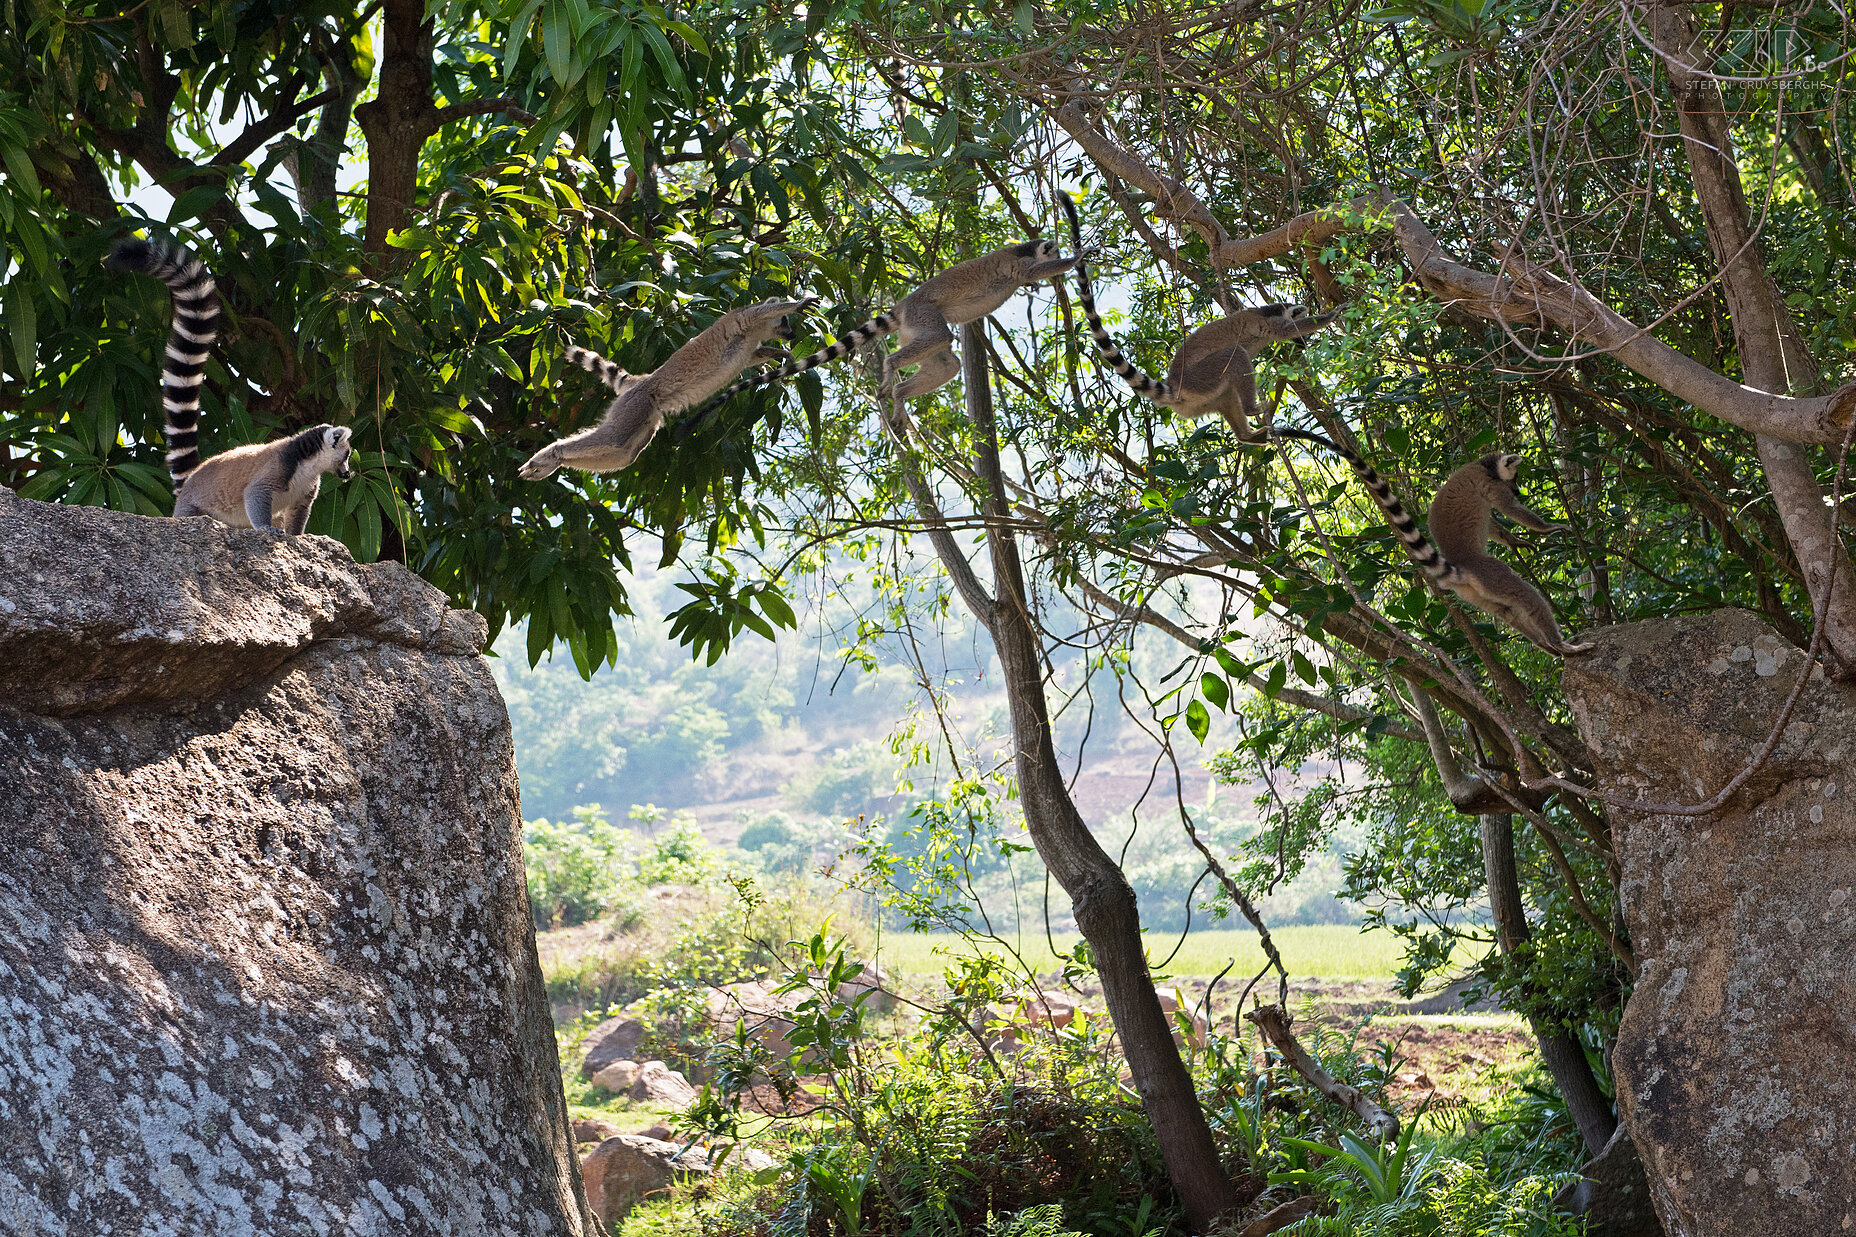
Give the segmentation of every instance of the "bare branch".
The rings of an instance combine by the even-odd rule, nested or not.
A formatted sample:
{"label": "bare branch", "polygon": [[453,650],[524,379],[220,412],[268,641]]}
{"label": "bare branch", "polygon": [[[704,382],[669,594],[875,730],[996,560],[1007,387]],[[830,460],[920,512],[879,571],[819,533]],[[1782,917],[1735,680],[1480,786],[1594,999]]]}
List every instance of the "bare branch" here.
{"label": "bare branch", "polygon": [[1507,810],[1506,801],[1480,777],[1464,773],[1434,704],[1427,693],[1416,684],[1412,684],[1412,705],[1419,718],[1437,772],[1452,805],[1459,813],[1479,815]]}
{"label": "bare branch", "polygon": [[1507,278],[1477,271],[1450,258],[1428,228],[1402,202],[1392,201],[1394,234],[1425,288],[1481,317],[1554,326],[1612,356],[1643,377],[1712,416],[1753,432],[1794,442],[1832,444],[1840,441],[1856,410],[1856,383],[1824,396],[1797,398],[1755,390],[1713,371],[1653,337],[1583,289],[1516,257],[1507,261]]}
{"label": "bare branch", "polygon": [[1071,99],[1054,116],[1099,167],[1150,194],[1158,214],[1197,229],[1206,239],[1214,263],[1223,266],[1260,261],[1356,228],[1358,216],[1382,209],[1391,211],[1396,240],[1420,281],[1434,294],[1484,318],[1550,325],[1614,357],[1637,373],[1708,414],[1755,433],[1801,443],[1834,444],[1856,416],[1856,382],[1824,396],[1798,398],[1756,390],[1716,373],[1652,336],[1584,290],[1516,256],[1509,256],[1503,277],[1477,270],[1454,259],[1407,205],[1387,195],[1376,202],[1358,198],[1346,208],[1308,212],[1259,237],[1234,240],[1197,195],[1106,136],[1089,118],[1081,99]]}
{"label": "bare branch", "polygon": [[[231,167],[243,162],[268,141],[287,130],[305,115],[338,97],[339,91],[327,89],[320,93],[300,100],[281,111],[247,126],[244,131],[210,160],[210,167]],[[293,80],[284,93],[292,96],[310,82],[310,75],[303,74]]]}
{"label": "bare branch", "polygon": [[1382,1108],[1358,1090],[1333,1078],[1298,1041],[1291,1030],[1291,1018],[1281,1005],[1262,1006],[1244,1014],[1245,1019],[1252,1022],[1298,1073],[1330,1100],[1353,1113],[1384,1140],[1396,1140],[1401,1124],[1396,1115]]}

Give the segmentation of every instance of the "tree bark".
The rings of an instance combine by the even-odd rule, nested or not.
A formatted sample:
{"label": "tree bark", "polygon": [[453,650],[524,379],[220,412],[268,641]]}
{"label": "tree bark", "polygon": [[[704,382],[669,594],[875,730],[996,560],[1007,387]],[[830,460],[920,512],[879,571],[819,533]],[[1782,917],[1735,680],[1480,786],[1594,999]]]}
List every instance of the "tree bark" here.
{"label": "tree bark", "polygon": [[1193,1084],[1156,994],[1145,956],[1135,895],[1122,872],[1091,834],[1070,798],[1055,751],[1043,686],[1041,650],[1029,612],[1029,599],[1015,537],[995,523],[1009,518],[1009,504],[1000,469],[983,324],[973,323],[960,328],[965,400],[978,445],[978,470],[986,490],[984,514],[994,525],[987,537],[996,593],[989,625],[1003,674],[1011,718],[1020,798],[1028,830],[1042,860],[1071,898],[1076,923],[1092,949],[1106,1003],[1174,1185],[1195,1231],[1207,1231],[1217,1217],[1237,1207],[1237,1197],[1224,1171]]}
{"label": "tree bark", "polygon": [[324,77],[331,97],[321,108],[315,130],[298,152],[300,169],[299,202],[306,216],[335,208],[339,166],[347,151],[349,127],[354,118],[356,101],[367,82],[354,66],[355,51],[353,39],[345,35],[334,40],[326,59]]}
{"label": "tree bark", "polygon": [[[1714,257],[1719,266],[1746,386],[1773,393],[1816,392],[1820,370],[1792,321],[1764,263],[1735,158],[1732,132],[1716,82],[1698,73],[1697,32],[1689,9],[1659,4],[1650,14],[1654,43],[1668,70],[1685,151]],[[1834,519],[1803,447],[1762,434],[1756,437],[1757,450],[1816,611],[1829,603],[1824,619],[1826,644],[1843,677],[1856,674],[1856,576],[1835,535]]]}
{"label": "tree bark", "polygon": [[387,252],[387,236],[408,224],[416,197],[418,156],[436,109],[432,101],[434,20],[427,17],[424,0],[386,0],[383,9],[384,41],[377,97],[354,110],[368,143],[369,174],[364,249],[377,259]]}
{"label": "tree bark", "polygon": [[[1602,1153],[1618,1123],[1610,1102],[1599,1087],[1581,1046],[1566,1031],[1529,1018],[1543,1061],[1557,1084],[1591,1157]],[[1489,898],[1500,952],[1506,957],[1531,938],[1519,885],[1514,852],[1514,838],[1511,815],[1481,815],[1480,820],[1481,843]]]}

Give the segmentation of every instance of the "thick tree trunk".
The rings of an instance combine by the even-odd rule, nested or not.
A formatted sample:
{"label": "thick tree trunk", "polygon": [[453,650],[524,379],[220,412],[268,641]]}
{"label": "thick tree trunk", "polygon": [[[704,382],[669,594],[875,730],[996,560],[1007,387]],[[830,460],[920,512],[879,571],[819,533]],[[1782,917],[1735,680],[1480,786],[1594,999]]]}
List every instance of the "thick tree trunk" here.
{"label": "thick tree trunk", "polygon": [[[1010,709],[1021,803],[1030,835],[1044,863],[1072,900],[1075,921],[1093,951],[1106,1002],[1148,1116],[1154,1128],[1172,1180],[1195,1231],[1207,1231],[1217,1217],[1235,1208],[1237,1199],[1222,1166],[1192,1081],[1157,997],[1145,957],[1135,895],[1119,868],[1093,837],[1071,800],[1056,756],[1043,686],[1041,648],[1028,610],[1029,600],[1015,537],[996,526],[987,536],[997,595],[989,624],[1003,674]],[[1004,520],[1009,509],[999,463],[983,325],[971,323],[961,329],[965,399],[978,444],[980,477],[988,490],[986,513],[991,520]]]}
{"label": "thick tree trunk", "polygon": [[386,0],[383,11],[384,42],[377,97],[356,109],[355,115],[367,140],[369,173],[364,248],[377,258],[386,253],[388,234],[407,225],[416,199],[418,158],[424,140],[432,131],[432,118],[437,112],[432,100],[432,66],[434,50],[434,23],[421,0]]}
{"label": "thick tree trunk", "polygon": [[[1553,1077],[1586,1146],[1588,1155],[1595,1157],[1603,1151],[1618,1123],[1609,1102],[1594,1077],[1581,1046],[1565,1030],[1530,1019],[1543,1061]],[[1511,815],[1484,815],[1480,817],[1481,843],[1491,909],[1501,953],[1508,956],[1531,938],[1516,869]]]}
{"label": "thick tree trunk", "polygon": [[[1663,5],[1650,12],[1654,41],[1668,71],[1685,151],[1714,256],[1720,267],[1745,385],[1772,393],[1816,393],[1820,370],[1799,335],[1767,270],[1750,219],[1729,122],[1716,82],[1696,72],[1698,37],[1692,15],[1687,8]],[[1756,438],[1757,449],[1789,540],[1798,560],[1815,607],[1823,607],[1825,590],[1832,589],[1825,625],[1826,647],[1844,675],[1856,674],[1856,575],[1834,535],[1833,518],[1804,446],[1761,435]]]}

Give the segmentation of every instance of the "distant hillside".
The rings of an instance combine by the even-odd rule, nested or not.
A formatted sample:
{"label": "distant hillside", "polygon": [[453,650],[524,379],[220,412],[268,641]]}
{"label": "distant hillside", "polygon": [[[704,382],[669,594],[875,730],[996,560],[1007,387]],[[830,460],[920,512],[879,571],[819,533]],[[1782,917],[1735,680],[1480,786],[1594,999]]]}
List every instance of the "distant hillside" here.
{"label": "distant hillside", "polygon": [[[946,781],[945,761],[910,764],[910,755],[939,751],[940,723],[923,711],[917,657],[944,703],[948,726],[988,764],[1009,773],[1004,697],[991,685],[991,646],[955,621],[913,629],[905,641],[886,631],[875,595],[841,579],[825,597],[802,609],[799,627],[772,643],[748,634],[712,668],[693,661],[669,634],[663,615],[676,605],[673,580],[650,572],[633,583],[638,617],[619,627],[619,661],[583,681],[564,652],[530,669],[522,629],[504,632],[492,665],[513,719],[524,819],[569,820],[575,806],[599,802],[617,822],[637,803],[694,816],[710,840],[729,847],[755,822],[817,839],[828,849],[847,819],[885,817],[895,822]],[[1148,732],[1121,711],[1112,675],[1100,670],[1084,692],[1075,667],[1059,662],[1054,682],[1074,697],[1055,722],[1078,808],[1108,848],[1122,857],[1151,927],[1175,930],[1186,923],[1187,907],[1212,896],[1211,882],[1193,888],[1204,866],[1179,829],[1174,771]],[[1209,769],[1182,749],[1177,793],[1224,850],[1234,848],[1256,829],[1255,787],[1217,785]],[[1334,899],[1346,835],[1323,861],[1265,901],[1273,922],[1351,922],[1359,911]],[[1022,858],[982,882],[989,912],[1015,923],[1019,907],[1041,921],[1045,898],[1036,857]],[[1054,888],[1049,899],[1052,924],[1068,925],[1067,900]],[[1216,752],[1223,738],[1216,727],[1203,753]],[[1037,885],[1037,897],[1024,903],[1026,881]]]}

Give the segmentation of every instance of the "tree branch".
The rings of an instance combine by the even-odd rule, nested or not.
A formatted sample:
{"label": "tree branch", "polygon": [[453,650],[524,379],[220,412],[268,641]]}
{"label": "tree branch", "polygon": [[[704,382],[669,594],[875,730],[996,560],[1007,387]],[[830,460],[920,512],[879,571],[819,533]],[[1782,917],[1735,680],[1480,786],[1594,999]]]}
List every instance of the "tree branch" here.
{"label": "tree branch", "polygon": [[1448,257],[1435,237],[1403,202],[1391,201],[1395,237],[1425,288],[1481,317],[1510,321],[1534,321],[1554,326],[1612,356],[1638,374],[1704,412],[1749,431],[1800,443],[1837,444],[1856,411],[1856,383],[1824,396],[1797,398],[1755,390],[1716,373],[1647,333],[1583,289],[1514,256],[1504,264],[1508,274],[1500,277],[1475,270]]}
{"label": "tree branch", "polygon": [[1156,213],[1193,227],[1205,237],[1214,264],[1228,265],[1260,261],[1353,229],[1358,224],[1348,217],[1383,208],[1392,212],[1394,236],[1417,277],[1430,292],[1478,316],[1503,321],[1549,324],[1615,357],[1638,374],[1708,414],[1755,433],[1800,443],[1837,444],[1856,413],[1856,382],[1824,396],[1797,398],[1755,390],[1714,372],[1652,336],[1585,291],[1514,255],[1507,259],[1502,277],[1480,271],[1454,260],[1407,205],[1389,196],[1308,212],[1261,236],[1234,240],[1197,195],[1106,136],[1088,117],[1082,100],[1072,98],[1054,117],[1101,169],[1144,190],[1154,199]]}
{"label": "tree branch", "polygon": [[[310,112],[337,97],[337,90],[326,89],[320,93],[298,101],[282,111],[250,125],[236,138],[211,159],[208,167],[231,167],[241,163],[266,142],[285,131]],[[309,83],[309,75],[303,74],[294,79],[285,93],[293,95]]]}
{"label": "tree branch", "polygon": [[[900,415],[899,400],[895,405],[885,404],[880,410],[880,419],[896,446],[899,469],[938,558],[968,610],[990,632],[994,629],[997,603],[981,582],[950,528],[906,435],[906,419]],[[876,348],[878,364],[882,364],[883,347]]]}
{"label": "tree branch", "polygon": [[1411,686],[1413,707],[1423,728],[1423,738],[1429,749],[1437,772],[1452,806],[1460,813],[1478,815],[1507,810],[1507,802],[1479,776],[1466,774],[1457,758],[1434,704],[1427,693],[1414,682]]}
{"label": "tree branch", "polygon": [[1360,1091],[1333,1078],[1298,1041],[1291,1030],[1291,1018],[1281,1005],[1259,1007],[1244,1014],[1245,1019],[1254,1023],[1263,1035],[1299,1074],[1331,1101],[1352,1112],[1385,1141],[1397,1140],[1400,1126],[1397,1116],[1378,1105]]}
{"label": "tree branch", "polygon": [[511,120],[523,125],[535,125],[538,121],[538,117],[520,107],[516,100],[507,96],[451,104],[434,110],[426,123],[426,135],[435,132],[444,125],[469,116],[494,113],[505,113]]}

